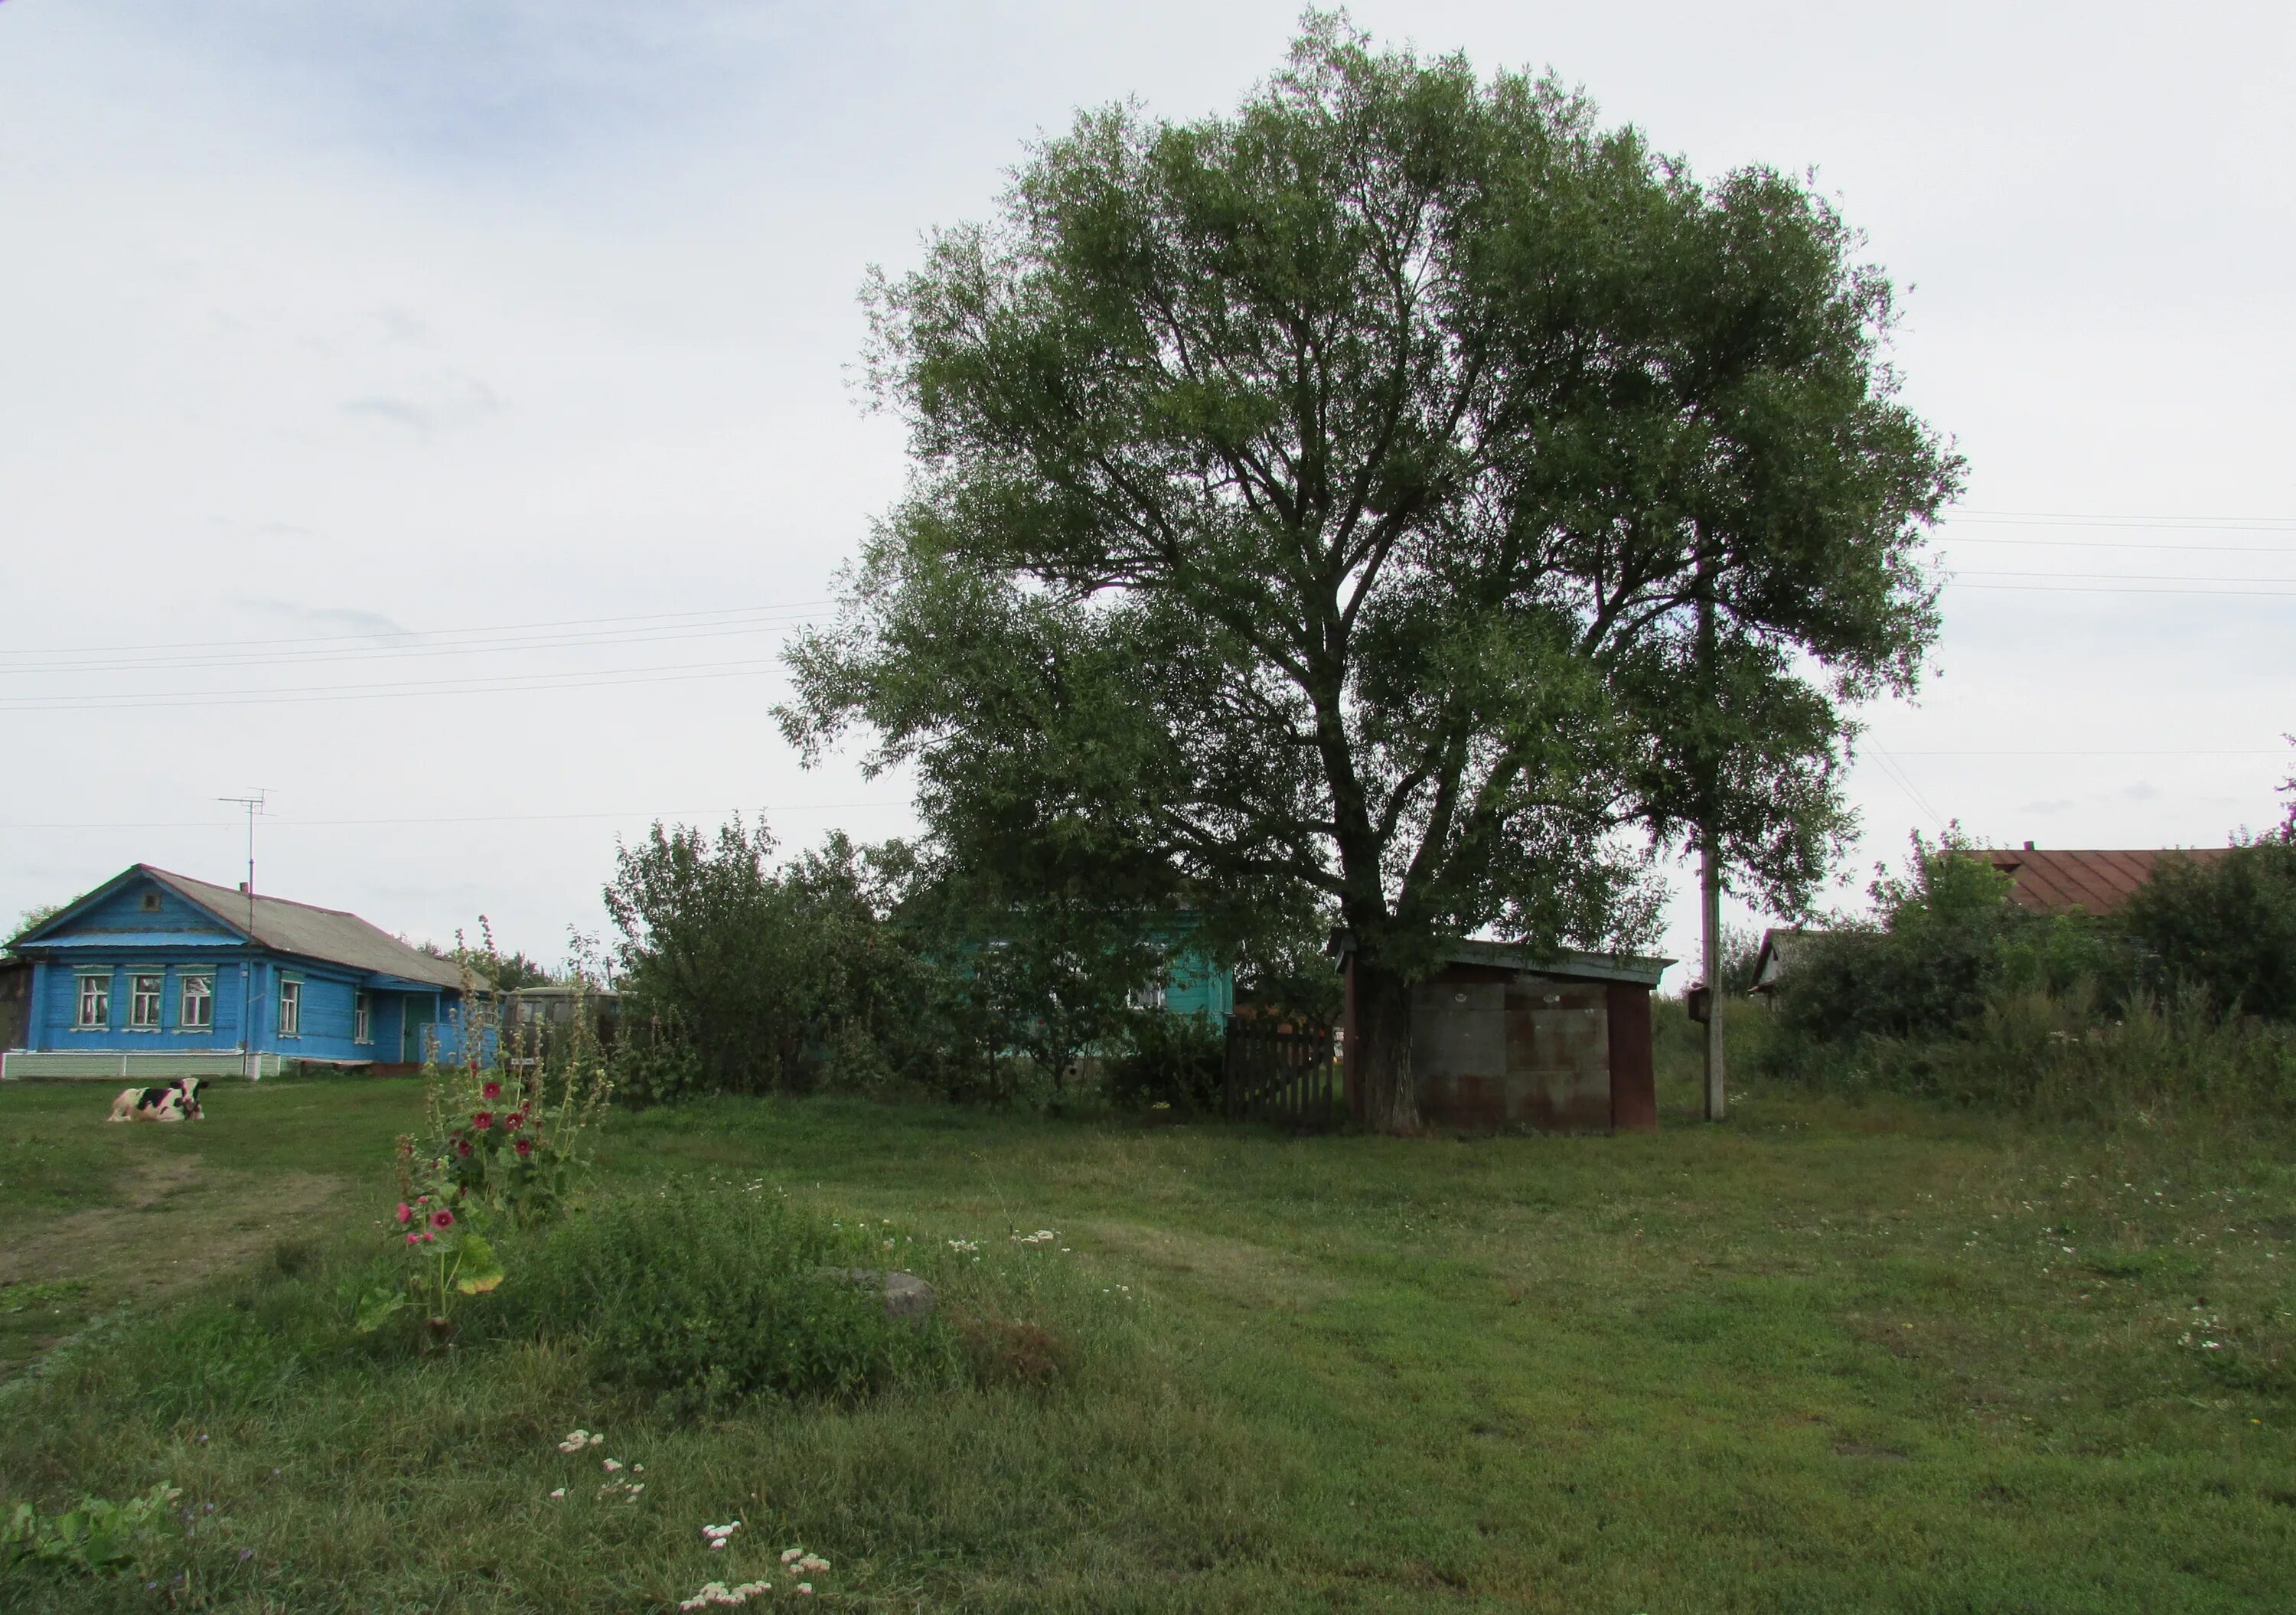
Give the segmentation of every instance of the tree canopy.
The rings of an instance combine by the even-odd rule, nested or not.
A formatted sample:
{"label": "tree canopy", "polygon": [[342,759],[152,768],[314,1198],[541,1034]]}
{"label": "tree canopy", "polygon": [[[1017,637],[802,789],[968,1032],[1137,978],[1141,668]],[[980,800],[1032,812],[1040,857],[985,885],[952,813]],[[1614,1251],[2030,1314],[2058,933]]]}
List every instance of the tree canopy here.
{"label": "tree canopy", "polygon": [[1193,909],[1226,947],[1247,952],[1337,921],[1353,930],[1364,1069],[1381,1124],[1413,1125],[1403,992],[1445,939],[1487,929],[1538,945],[1632,943],[1653,926],[1651,854],[1707,824],[1747,893],[1792,909],[1827,866],[1847,821],[1839,787],[1858,700],[1915,685],[1937,624],[1922,529],[1956,488],[1958,461],[1898,400],[1884,354],[1893,294],[1833,204],[1805,183],[1758,168],[1705,183],[1554,82],[1377,47],[1334,18],[1313,18],[1281,70],[1230,114],[1177,124],[1111,106],[1035,146],[993,219],[936,233],[919,268],[872,283],[873,395],[910,429],[914,483],[865,546],[836,624],[796,644],[785,732],[812,751],[865,729],[874,765],[914,764],[928,826],[948,856],[1016,887]]}

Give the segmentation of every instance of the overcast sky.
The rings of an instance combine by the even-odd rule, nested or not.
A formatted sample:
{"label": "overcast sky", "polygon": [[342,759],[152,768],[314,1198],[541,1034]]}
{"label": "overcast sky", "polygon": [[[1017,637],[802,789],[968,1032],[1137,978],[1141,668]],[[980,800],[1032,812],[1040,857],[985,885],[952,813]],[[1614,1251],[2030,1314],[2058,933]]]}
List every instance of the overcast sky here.
{"label": "overcast sky", "polygon": [[[899,430],[855,405],[864,269],[911,265],[927,227],[984,216],[1027,139],[1114,97],[1179,119],[1226,108],[1279,62],[1298,13],[1285,0],[1134,6],[475,0],[0,0],[0,921],[144,861],[223,882],[240,879],[244,824],[221,799],[266,787],[258,885],[423,939],[491,915],[505,946],[558,959],[569,924],[596,930],[616,834],[761,809],[788,842],[907,828],[906,791],[843,765],[802,772],[771,726],[778,648],[902,485]],[[1751,161],[1816,171],[1907,294],[1895,354],[1908,399],[1969,456],[1969,496],[1941,537],[1955,578],[1934,672],[1918,704],[1877,707],[1853,787],[1866,833],[1845,898],[1919,826],[2064,848],[2210,844],[2269,818],[2296,724],[2296,489],[2291,487],[2296,10],[2284,4],[1573,5],[1421,3],[1352,8],[1383,39],[1556,72],[1708,175]],[[1693,951],[1692,908],[1676,903],[1669,951]]]}

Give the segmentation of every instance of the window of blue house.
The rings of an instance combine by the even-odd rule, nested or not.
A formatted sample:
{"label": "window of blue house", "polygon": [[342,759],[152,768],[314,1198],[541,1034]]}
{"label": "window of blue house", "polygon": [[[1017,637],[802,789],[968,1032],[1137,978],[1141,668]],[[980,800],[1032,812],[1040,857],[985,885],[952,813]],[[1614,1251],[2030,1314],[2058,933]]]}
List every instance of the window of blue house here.
{"label": "window of blue house", "polygon": [[373,1040],[372,1036],[371,996],[365,989],[354,989],[354,1043],[360,1045],[371,1044]]}
{"label": "window of blue house", "polygon": [[109,1029],[110,971],[101,973],[85,972],[78,976],[78,1003],[75,1029]]}
{"label": "window of blue house", "polygon": [[181,978],[181,996],[179,1008],[178,1030],[209,1030],[213,1026],[214,979],[211,974],[186,974]]}
{"label": "window of blue house", "polygon": [[283,1037],[295,1037],[299,1036],[299,1009],[303,983],[299,979],[282,976],[278,987],[278,1035]]}
{"label": "window of blue house", "polygon": [[156,1032],[160,1029],[164,980],[163,973],[134,973],[130,978],[131,993],[129,1030]]}

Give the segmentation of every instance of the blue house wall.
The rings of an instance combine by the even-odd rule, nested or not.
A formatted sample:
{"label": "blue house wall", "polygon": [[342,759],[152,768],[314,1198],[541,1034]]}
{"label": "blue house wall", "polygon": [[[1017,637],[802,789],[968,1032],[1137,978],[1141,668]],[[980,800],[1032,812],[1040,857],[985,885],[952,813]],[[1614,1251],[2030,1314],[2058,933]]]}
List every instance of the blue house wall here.
{"label": "blue house wall", "polygon": [[[452,991],[400,980],[329,961],[307,958],[264,947],[159,881],[138,874],[52,922],[20,946],[34,963],[22,1047],[33,1053],[275,1054],[283,1060],[352,1063],[393,1063],[423,1059],[433,1034],[441,1057],[453,1057],[459,1047]],[[212,983],[210,1026],[184,1025],[184,981],[203,976]],[[160,978],[159,1019],[155,1027],[132,1025],[134,986],[138,977]],[[93,975],[108,986],[106,1012],[100,1025],[79,1025],[82,981]],[[281,987],[289,981],[300,984],[298,1025],[291,1034],[280,1025]],[[357,1004],[362,992],[369,1001],[368,1036],[357,1037]]]}

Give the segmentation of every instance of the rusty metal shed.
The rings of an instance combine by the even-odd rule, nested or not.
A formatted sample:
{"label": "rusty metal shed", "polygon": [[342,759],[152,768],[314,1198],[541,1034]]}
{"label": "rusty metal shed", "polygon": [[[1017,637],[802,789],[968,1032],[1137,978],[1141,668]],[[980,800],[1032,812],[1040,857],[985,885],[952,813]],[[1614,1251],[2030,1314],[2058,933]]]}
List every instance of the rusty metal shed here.
{"label": "rusty metal shed", "polygon": [[[1474,1130],[1644,1131],[1656,1129],[1651,996],[1670,959],[1570,951],[1545,955],[1506,944],[1465,941],[1451,946],[1437,970],[1412,988],[1410,1060],[1422,1116],[1431,1126]],[[1351,948],[1343,940],[1344,1028],[1350,1064],[1357,1050]],[[1349,1084],[1351,1104],[1361,1105],[1357,1089]]]}

